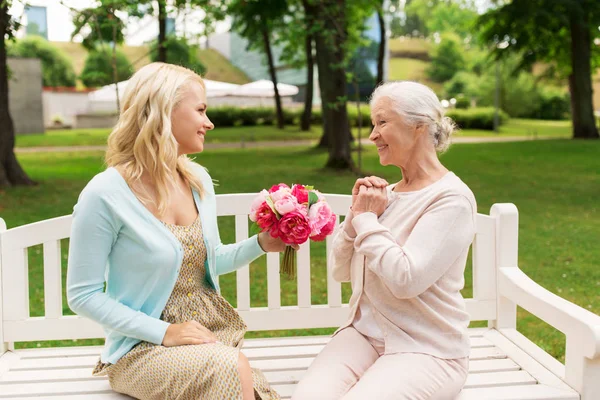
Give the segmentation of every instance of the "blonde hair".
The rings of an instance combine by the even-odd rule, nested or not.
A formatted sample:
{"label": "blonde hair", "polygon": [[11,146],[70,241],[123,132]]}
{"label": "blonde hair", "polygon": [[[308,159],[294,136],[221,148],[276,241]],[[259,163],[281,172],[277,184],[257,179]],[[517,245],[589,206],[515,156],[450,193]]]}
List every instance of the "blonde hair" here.
{"label": "blonde hair", "polygon": [[[156,206],[160,215],[164,214],[170,199],[168,184],[177,173],[203,197],[204,189],[201,180],[192,172],[196,164],[185,155],[178,156],[178,144],[172,133],[171,124],[171,114],[181,99],[183,91],[190,82],[195,81],[205,88],[202,78],[191,70],[180,66],[158,62],[154,62],[143,67],[131,77],[124,92],[119,120],[109,136],[105,160],[108,167],[121,167],[125,179],[131,188],[133,182],[139,180],[144,172],[148,174],[157,194]],[[141,197],[142,202],[152,202],[151,198]]]}

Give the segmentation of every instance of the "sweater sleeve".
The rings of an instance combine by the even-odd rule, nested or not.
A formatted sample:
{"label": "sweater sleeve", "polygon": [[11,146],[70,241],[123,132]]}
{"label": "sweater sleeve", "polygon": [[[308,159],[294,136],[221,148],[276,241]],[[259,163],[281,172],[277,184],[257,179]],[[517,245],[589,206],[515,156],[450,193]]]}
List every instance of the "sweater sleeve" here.
{"label": "sweater sleeve", "polygon": [[74,208],[70,239],[67,278],[67,298],[69,307],[77,314],[95,321],[105,327],[118,332],[125,336],[161,345],[168,326],[168,323],[131,308],[111,298],[104,291],[107,266],[109,255],[114,244],[118,238],[119,224],[99,191],[86,188],[81,194],[78,202]]}
{"label": "sweater sleeve", "polygon": [[357,233],[354,244],[355,250],[366,257],[368,268],[381,277],[394,295],[403,299],[416,297],[424,292],[444,275],[448,269],[467,248],[471,243],[475,235],[474,212],[471,204],[463,195],[452,195],[443,198],[431,205],[417,221],[404,246],[400,246],[387,227],[380,224],[373,213],[363,213],[352,220]]}
{"label": "sweater sleeve", "polygon": [[338,228],[332,242],[332,249],[330,262],[332,262],[332,275],[335,280],[339,282],[347,282],[351,280],[351,262],[354,251],[354,241],[356,236],[356,232],[352,223],[353,215],[352,211],[350,209],[343,223]]}
{"label": "sweater sleeve", "polygon": [[260,246],[258,242],[258,234],[249,238],[233,244],[223,244],[220,237],[218,225],[214,185],[210,176],[204,168],[198,165],[196,168],[203,182],[206,196],[212,196],[210,204],[211,209],[207,213],[210,229],[214,230],[216,239],[214,248],[215,252],[216,274],[221,275],[234,271],[251,262],[265,253]]}

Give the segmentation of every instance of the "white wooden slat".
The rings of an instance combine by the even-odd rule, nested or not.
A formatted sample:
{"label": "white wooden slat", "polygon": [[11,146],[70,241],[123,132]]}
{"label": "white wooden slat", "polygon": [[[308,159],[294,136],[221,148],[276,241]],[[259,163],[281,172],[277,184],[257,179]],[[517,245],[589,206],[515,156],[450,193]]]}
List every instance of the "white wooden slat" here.
{"label": "white wooden slat", "polygon": [[259,193],[244,193],[242,194],[226,194],[216,195],[217,216],[244,215],[249,214],[252,202]]}
{"label": "white wooden slat", "polygon": [[65,347],[22,349],[18,350],[18,353],[21,359],[38,359],[49,358],[72,357],[95,356],[100,356],[104,346],[73,346],[71,347]]}
{"label": "white wooden slat", "polygon": [[268,308],[272,310],[280,309],[281,305],[280,280],[280,257],[279,253],[267,253],[267,275],[268,297]]}
{"label": "white wooden slat", "polygon": [[490,330],[484,335],[492,342],[525,370],[527,371],[542,384],[548,385],[566,390],[572,390],[568,385],[559,378],[559,376],[564,376],[564,366],[560,366],[555,364],[553,366],[554,371],[550,371],[537,360],[527,354],[521,346],[527,348],[535,345],[531,342],[527,346],[524,342],[520,342],[518,346],[500,332],[496,330]]}
{"label": "white wooden slat", "polygon": [[347,305],[339,308],[330,308],[325,305],[314,305],[308,308],[301,308],[297,306],[285,306],[278,309],[269,310],[267,307],[254,307],[248,311],[240,311],[239,313],[247,325],[249,331],[279,330],[286,329],[332,328],[336,328],[342,325],[347,319],[349,310]]}
{"label": "white wooden slat", "polygon": [[35,370],[11,371],[0,376],[0,384],[19,384],[49,382],[62,382],[88,380],[103,380],[108,378],[104,376],[98,377],[92,376],[93,368],[73,368],[69,369],[59,369]]}
{"label": "white wooden slat", "polygon": [[476,360],[470,360],[469,365],[469,374],[490,373],[509,371],[516,371],[521,370],[521,367],[511,360],[507,358],[505,359]]}
{"label": "white wooden slat", "polygon": [[12,351],[8,351],[0,355],[0,376],[1,376],[14,367],[15,364],[20,361],[20,358],[18,354]]}
{"label": "white wooden slat", "polygon": [[287,337],[277,338],[255,339],[249,339],[244,341],[243,349],[275,347],[296,346],[319,345],[323,345],[329,342],[331,338],[330,336],[306,336],[302,337]]}
{"label": "white wooden slat", "polygon": [[298,299],[298,306],[301,308],[307,308],[311,306],[311,277],[310,254],[310,241],[308,241],[301,245],[297,253],[297,277]]}
{"label": "white wooden slat", "polygon": [[[341,307],[342,297],[341,284],[333,279],[332,274],[333,264],[332,257],[332,253],[333,235],[329,235],[326,239],[327,275],[327,291],[328,303],[330,307]],[[340,218],[337,214],[334,232],[339,228],[340,222]]]}
{"label": "white wooden slat", "polygon": [[6,384],[0,385],[0,399],[19,396],[61,396],[71,394],[95,394],[114,393],[110,387],[108,380],[89,380],[87,381],[57,382],[31,383],[26,385],[14,385]]}
{"label": "white wooden slat", "polygon": [[[236,271],[237,293],[237,306],[238,310],[249,310],[250,306],[250,281],[249,266],[246,265]],[[247,213],[242,215],[236,215],[235,218],[236,242],[239,242],[248,238],[248,217]]]}
{"label": "white wooden slat", "polygon": [[495,260],[496,260],[495,237],[495,219],[491,217],[483,215],[477,215],[477,232],[474,238],[472,259],[473,261],[473,298],[477,300],[493,300],[495,303],[496,297],[497,285]]}
{"label": "white wooden slat", "polygon": [[282,347],[250,349],[241,350],[248,358],[253,360],[264,359],[276,359],[280,358],[282,359],[310,357],[315,357],[324,347],[324,345],[313,345],[309,346],[300,346]]}
{"label": "white wooden slat", "polygon": [[67,215],[17,227],[11,229],[3,233],[2,248],[6,250],[15,250],[30,247],[51,241],[64,239],[69,237],[72,220],[72,215]]}
{"label": "white wooden slat", "polygon": [[46,319],[42,317],[34,317],[19,321],[5,321],[4,329],[6,341],[30,341],[53,340],[83,339],[98,338],[104,338],[104,331],[100,325],[88,319],[77,316],[63,316],[57,319]]}
{"label": "white wooden slat", "polygon": [[[522,374],[513,375],[501,374],[505,372],[521,372],[518,366],[509,360],[499,360],[471,361],[469,367],[469,376],[466,387],[471,387],[488,385],[493,381],[498,385],[506,384],[510,381],[515,382],[530,382],[534,378],[527,378]],[[57,382],[87,380],[103,380],[107,377],[92,377],[92,366],[84,368],[32,370],[11,371],[0,375],[0,383],[20,384],[40,382]],[[279,363],[280,370],[272,370],[265,373],[270,383],[285,383],[286,376],[292,376],[306,370],[313,358],[297,358],[295,359],[275,359],[274,363]],[[270,360],[251,360],[253,366]],[[297,369],[289,369],[296,365]],[[485,376],[477,378],[477,375]]]}
{"label": "white wooden slat", "polygon": [[496,301],[487,300],[465,299],[466,309],[470,317],[470,321],[480,321],[494,319],[496,314]]}
{"label": "white wooden slat", "polygon": [[534,385],[538,382],[530,374],[525,371],[511,371],[507,372],[487,373],[471,374],[468,376],[464,388],[470,388],[497,387],[523,385]]}
{"label": "white wooden slat", "polygon": [[580,400],[579,395],[573,391],[569,391],[555,388],[550,386],[542,385],[516,385],[518,386],[500,387],[464,389],[461,393],[455,400],[544,400]]}
{"label": "white wooden slat", "polygon": [[[251,362],[267,361],[262,365],[270,370],[301,369],[303,364],[292,360],[297,359],[307,359],[308,364],[319,352],[325,346],[321,345],[308,345],[306,346],[276,347],[274,348],[254,348],[244,349],[243,352]],[[98,356],[94,355],[89,356],[41,358],[35,358],[21,359],[12,364],[11,371],[26,371],[81,368],[92,368],[98,360]],[[506,355],[498,348],[483,348],[472,350],[470,359],[472,363],[481,360],[488,360],[505,359]]]}
{"label": "white wooden slat", "polygon": [[3,268],[2,270],[3,298],[2,302],[3,306],[5,338],[3,339],[8,342],[15,341],[10,339],[6,332],[8,328],[6,322],[27,319],[30,315],[29,308],[28,262],[28,252],[26,248],[11,249],[5,246],[5,240],[6,236],[10,231],[3,233],[2,252]]}
{"label": "white wooden slat", "polygon": [[61,268],[61,243],[59,239],[43,243],[44,277],[44,292],[45,318],[59,318],[62,314],[62,282],[61,277],[62,273]]}

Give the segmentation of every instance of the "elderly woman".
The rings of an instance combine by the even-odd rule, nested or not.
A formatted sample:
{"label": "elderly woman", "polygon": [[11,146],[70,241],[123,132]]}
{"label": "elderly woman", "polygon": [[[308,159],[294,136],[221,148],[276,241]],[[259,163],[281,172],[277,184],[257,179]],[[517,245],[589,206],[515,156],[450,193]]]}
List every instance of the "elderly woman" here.
{"label": "elderly woman", "polygon": [[353,199],[351,209],[336,235],[333,246],[333,277],[339,281],[351,281],[353,292],[350,302],[350,317],[315,360],[298,386],[293,399],[397,400],[402,399],[454,399],[462,389],[468,373],[469,340],[467,330],[469,319],[460,291],[464,285],[463,275],[469,248],[475,233],[476,202],[471,189],[439,161],[437,153],[446,150],[455,127],[444,111],[436,95],[426,86],[412,82],[392,82],[378,87],[372,96],[371,107],[373,130],[369,138],[376,144],[381,164],[395,166],[401,170],[402,180],[389,186],[382,178],[373,177],[358,179],[352,191]]}

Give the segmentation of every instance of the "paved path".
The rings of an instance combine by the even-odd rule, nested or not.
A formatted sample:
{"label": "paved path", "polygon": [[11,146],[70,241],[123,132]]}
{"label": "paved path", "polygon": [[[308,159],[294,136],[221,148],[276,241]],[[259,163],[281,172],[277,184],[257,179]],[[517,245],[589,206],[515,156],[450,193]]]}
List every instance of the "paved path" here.
{"label": "paved path", "polygon": [[[245,142],[205,143],[205,149],[243,148],[262,148],[266,147],[270,148],[302,146],[310,146],[316,144],[317,140],[292,140],[288,141],[269,141]],[[561,137],[551,136],[540,136],[536,137],[528,136],[491,136],[487,137],[457,137],[453,138],[453,143],[485,143],[508,142],[514,142],[536,140],[558,139]],[[51,147],[27,147],[15,148],[15,153],[32,153],[55,152],[75,152],[106,151],[106,146],[100,145],[98,146],[71,146],[67,147],[63,146]],[[360,141],[364,145],[373,145],[367,138]]]}

